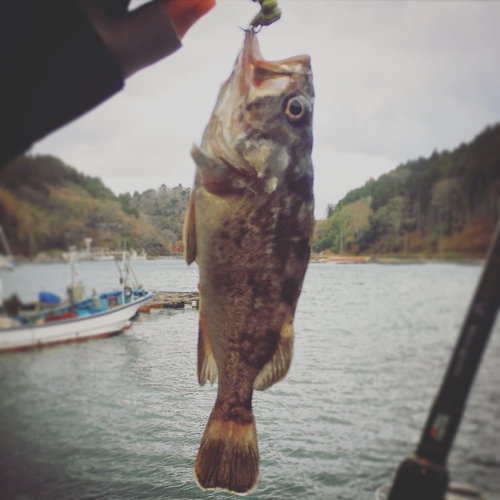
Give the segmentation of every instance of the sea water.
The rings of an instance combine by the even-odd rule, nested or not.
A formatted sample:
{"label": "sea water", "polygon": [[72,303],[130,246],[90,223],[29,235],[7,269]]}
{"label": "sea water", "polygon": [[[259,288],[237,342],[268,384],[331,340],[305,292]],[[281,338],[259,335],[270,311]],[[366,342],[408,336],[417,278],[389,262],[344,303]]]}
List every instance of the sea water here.
{"label": "sea water", "polygon": [[[374,499],[374,490],[393,479],[398,464],[413,451],[448,362],[482,268],[452,264],[396,265],[310,264],[298,306],[295,323],[296,339],[293,363],[286,379],[264,392],[255,392],[253,402],[260,449],[260,478],[254,499],[321,499],[354,500]],[[216,387],[198,387],[196,373],[198,311],[188,308],[181,310],[163,310],[140,316],[129,331],[114,337],[30,351],[0,354],[0,499],[177,499],[230,498],[224,493],[203,493],[194,485],[193,471],[197,448],[216,395]],[[494,500],[500,499],[500,328],[497,321],[472,392],[448,465],[452,480],[478,485]],[[4,296],[15,291],[26,301],[44,289],[64,295],[69,270],[66,265],[26,265],[3,275]],[[138,261],[133,264],[140,283],[153,290],[193,292],[197,288],[198,270],[179,261]],[[80,270],[88,294],[119,287],[114,262],[81,263]]]}

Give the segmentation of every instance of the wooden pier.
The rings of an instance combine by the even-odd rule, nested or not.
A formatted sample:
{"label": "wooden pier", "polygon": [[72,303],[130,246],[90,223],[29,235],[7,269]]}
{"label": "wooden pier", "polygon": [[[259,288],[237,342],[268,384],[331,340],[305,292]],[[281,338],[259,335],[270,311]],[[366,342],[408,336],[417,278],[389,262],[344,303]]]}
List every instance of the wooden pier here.
{"label": "wooden pier", "polygon": [[187,305],[191,308],[198,309],[199,305],[199,291],[189,292],[176,292],[158,291],[154,293],[152,298],[140,308],[140,313],[149,313],[153,309],[163,309],[167,308],[176,309],[182,309]]}

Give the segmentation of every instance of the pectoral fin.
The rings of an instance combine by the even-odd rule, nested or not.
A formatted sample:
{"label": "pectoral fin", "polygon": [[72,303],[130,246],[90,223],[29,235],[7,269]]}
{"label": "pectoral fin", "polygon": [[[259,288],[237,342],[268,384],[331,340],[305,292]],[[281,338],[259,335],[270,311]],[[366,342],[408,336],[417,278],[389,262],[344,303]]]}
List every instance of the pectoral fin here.
{"label": "pectoral fin", "polygon": [[189,200],[183,231],[184,251],[184,256],[187,263],[189,265],[194,261],[195,261],[197,249],[196,248],[196,235],[195,212],[194,196],[192,194]]}
{"label": "pectoral fin", "polygon": [[200,310],[199,332],[198,347],[198,360],[197,369],[198,379],[200,386],[203,386],[208,379],[212,385],[213,385],[217,379],[217,374],[218,372],[217,367],[208,336],[205,317]]}
{"label": "pectoral fin", "polygon": [[294,331],[293,328],[293,317],[291,314],[284,323],[280,333],[280,339],[278,345],[274,354],[270,361],[264,366],[256,378],[253,385],[255,390],[265,390],[285,377],[290,367],[293,354]]}

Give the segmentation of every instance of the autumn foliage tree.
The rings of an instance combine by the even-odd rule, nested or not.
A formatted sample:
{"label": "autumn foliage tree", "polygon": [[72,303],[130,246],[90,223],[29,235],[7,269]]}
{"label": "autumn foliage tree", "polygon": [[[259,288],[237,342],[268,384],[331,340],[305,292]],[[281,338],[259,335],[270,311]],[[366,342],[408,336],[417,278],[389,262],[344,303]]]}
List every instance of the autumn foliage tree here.
{"label": "autumn foliage tree", "polygon": [[[432,252],[458,249],[480,255],[485,251],[490,233],[500,213],[500,124],[487,128],[470,143],[461,145],[453,151],[434,152],[428,159],[421,158],[404,163],[376,180],[371,179],[362,187],[349,192],[335,207],[329,205],[329,217],[324,221],[318,221],[313,246],[316,251],[338,251],[340,231],[348,248],[367,253],[396,253],[402,251],[402,236],[415,250]],[[474,241],[464,245],[460,237],[470,239],[471,234],[475,234]],[[474,231],[469,228],[476,227]]]}
{"label": "autumn foliage tree", "polygon": [[0,221],[15,253],[33,256],[41,251],[56,250],[66,251],[71,244],[82,248],[86,237],[92,238],[94,246],[102,246],[114,250],[129,249],[144,250],[151,255],[166,255],[171,247],[171,242],[179,239],[182,235],[182,225],[190,190],[181,186],[171,189],[164,186],[157,190],[150,190],[144,193],[125,194],[118,197],[97,178],[84,175],[55,157],[22,155],[0,170]]}

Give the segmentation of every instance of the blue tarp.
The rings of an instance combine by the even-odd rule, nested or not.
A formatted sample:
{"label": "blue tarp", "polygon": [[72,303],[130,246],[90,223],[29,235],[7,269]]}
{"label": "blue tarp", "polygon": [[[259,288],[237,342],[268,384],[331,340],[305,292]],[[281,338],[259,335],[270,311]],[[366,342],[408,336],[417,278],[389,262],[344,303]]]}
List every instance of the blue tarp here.
{"label": "blue tarp", "polygon": [[61,298],[58,296],[52,293],[48,292],[43,292],[43,291],[39,293],[39,300],[41,303],[52,304],[57,304],[61,302]]}

